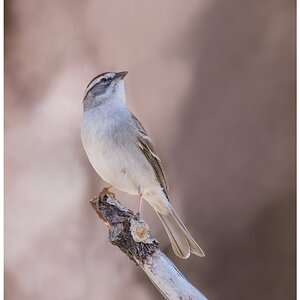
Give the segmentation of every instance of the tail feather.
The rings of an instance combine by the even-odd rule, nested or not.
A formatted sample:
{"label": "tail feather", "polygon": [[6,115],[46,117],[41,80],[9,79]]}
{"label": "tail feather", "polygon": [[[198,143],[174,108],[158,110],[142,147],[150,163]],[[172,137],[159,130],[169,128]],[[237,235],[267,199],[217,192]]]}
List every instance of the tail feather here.
{"label": "tail feather", "polygon": [[165,228],[171,243],[173,250],[177,256],[185,259],[189,257],[191,252],[198,256],[204,256],[204,253],[200,247],[192,237],[187,229],[178,216],[175,210],[171,206],[168,214],[163,214],[156,210],[156,212],[160,218]]}

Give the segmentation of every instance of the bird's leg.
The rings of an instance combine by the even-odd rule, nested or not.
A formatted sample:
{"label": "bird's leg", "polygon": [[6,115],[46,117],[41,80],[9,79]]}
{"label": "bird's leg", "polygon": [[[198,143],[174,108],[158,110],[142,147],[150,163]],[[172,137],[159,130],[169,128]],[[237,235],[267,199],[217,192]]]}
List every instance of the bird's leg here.
{"label": "bird's leg", "polygon": [[139,203],[137,215],[140,216],[142,207],[143,193],[143,188],[141,187],[139,187],[138,191],[138,195]]}
{"label": "bird's leg", "polygon": [[141,213],[142,204],[143,196],[141,195],[140,194],[138,200],[139,198],[139,206],[137,214],[139,217]]}
{"label": "bird's leg", "polygon": [[111,185],[108,186],[103,188],[101,192],[99,194],[99,198],[102,199],[105,195],[109,195],[113,197],[115,197],[115,193],[114,193],[109,190],[113,188],[113,186]]}

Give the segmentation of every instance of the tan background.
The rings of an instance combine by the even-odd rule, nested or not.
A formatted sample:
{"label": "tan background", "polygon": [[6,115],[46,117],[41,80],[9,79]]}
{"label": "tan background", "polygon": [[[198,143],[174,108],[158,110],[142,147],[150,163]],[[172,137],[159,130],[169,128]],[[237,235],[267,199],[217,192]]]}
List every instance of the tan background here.
{"label": "tan background", "polygon": [[[107,243],[107,232],[87,203],[104,185],[90,166],[82,148],[79,135],[83,92],[90,79],[99,73],[111,70],[129,70],[126,82],[128,105],[148,130],[163,162],[171,189],[171,200],[186,224],[206,253],[206,258],[191,257],[188,261],[175,258],[163,228],[149,206],[145,204],[142,215],[150,224],[163,249],[192,283],[212,299],[294,299],[295,255],[295,2],[290,0],[166,1],[135,0],[121,1],[5,0],[5,300],[65,299],[162,299],[142,273],[120,251]],[[129,207],[137,209],[137,199],[118,193],[119,198]]]}

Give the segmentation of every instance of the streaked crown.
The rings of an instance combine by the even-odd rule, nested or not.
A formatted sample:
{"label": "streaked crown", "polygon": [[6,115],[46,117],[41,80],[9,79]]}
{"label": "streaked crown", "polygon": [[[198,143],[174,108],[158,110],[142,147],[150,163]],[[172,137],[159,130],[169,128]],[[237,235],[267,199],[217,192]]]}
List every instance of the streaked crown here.
{"label": "streaked crown", "polygon": [[83,102],[84,110],[87,110],[91,108],[107,102],[109,100],[114,102],[118,101],[121,103],[125,103],[125,92],[123,79],[127,75],[128,71],[124,71],[120,72],[105,72],[98,75],[91,80],[88,85],[85,91]]}
{"label": "streaked crown", "polygon": [[124,71],[120,72],[105,72],[98,75],[91,80],[88,85],[85,92],[85,95],[95,87],[95,86],[100,85],[104,87],[104,88],[109,86],[113,81],[122,79],[126,76],[128,72],[127,71]]}

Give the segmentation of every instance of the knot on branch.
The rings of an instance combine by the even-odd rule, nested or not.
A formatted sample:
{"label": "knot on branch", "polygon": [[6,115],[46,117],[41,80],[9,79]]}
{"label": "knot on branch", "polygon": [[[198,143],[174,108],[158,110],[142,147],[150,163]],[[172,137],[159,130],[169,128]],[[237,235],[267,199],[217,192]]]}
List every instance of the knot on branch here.
{"label": "knot on branch", "polygon": [[101,198],[98,196],[94,197],[91,201],[92,206],[99,216],[109,228],[109,240],[112,244],[117,246],[132,260],[139,264],[143,264],[148,256],[153,254],[158,247],[158,242],[150,236],[149,227],[144,221],[140,219],[139,215],[135,215],[132,211],[123,206],[118,200],[111,196],[105,195]]}

